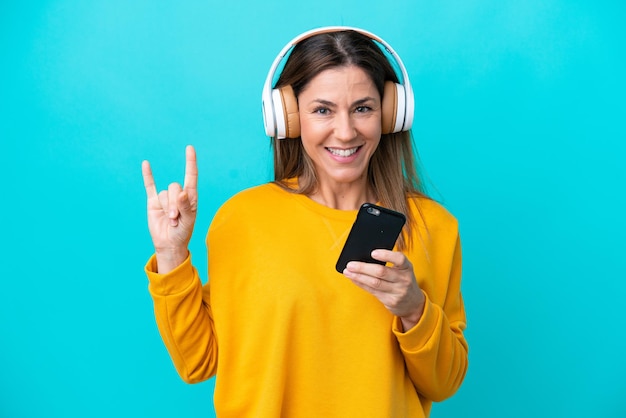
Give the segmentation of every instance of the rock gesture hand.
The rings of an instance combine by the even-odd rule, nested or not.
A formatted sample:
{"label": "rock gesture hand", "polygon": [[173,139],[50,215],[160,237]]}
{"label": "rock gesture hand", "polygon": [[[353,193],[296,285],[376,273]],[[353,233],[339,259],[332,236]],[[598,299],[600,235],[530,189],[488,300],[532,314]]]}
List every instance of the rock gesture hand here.
{"label": "rock gesture hand", "polygon": [[184,181],[183,186],[176,182],[169,184],[168,188],[158,193],[149,161],[142,161],[142,174],[147,196],[147,210],[149,231],[155,248],[159,274],[163,274],[172,270],[182,263],[188,256],[188,246],[193,230],[196,218],[197,206],[197,181],[198,175],[195,149],[191,146],[186,146],[186,161]]}

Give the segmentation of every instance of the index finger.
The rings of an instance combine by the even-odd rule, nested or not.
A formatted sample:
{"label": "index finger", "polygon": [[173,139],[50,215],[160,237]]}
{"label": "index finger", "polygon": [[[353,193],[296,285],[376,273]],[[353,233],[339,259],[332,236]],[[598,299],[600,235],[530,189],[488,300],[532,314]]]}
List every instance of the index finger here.
{"label": "index finger", "polygon": [[183,186],[183,190],[187,191],[191,189],[195,191],[197,187],[198,172],[197,167],[196,155],[194,147],[189,144],[186,148],[186,161],[184,182]]}
{"label": "index finger", "polygon": [[142,163],[142,173],[144,184],[146,190],[147,196],[149,199],[157,196],[157,192],[156,187],[150,165],[148,161],[144,160]]}

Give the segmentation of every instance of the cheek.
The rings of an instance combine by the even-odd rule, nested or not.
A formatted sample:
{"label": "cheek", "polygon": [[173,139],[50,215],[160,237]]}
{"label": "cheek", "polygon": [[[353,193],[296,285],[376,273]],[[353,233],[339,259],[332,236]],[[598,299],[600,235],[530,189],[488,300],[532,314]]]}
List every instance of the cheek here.
{"label": "cheek", "polygon": [[370,160],[377,150],[380,144],[380,140],[376,141],[371,141],[370,146],[371,147],[370,150],[368,161]]}
{"label": "cheek", "polygon": [[301,117],[300,120],[300,129],[301,137],[304,138],[309,136],[311,131],[311,126],[309,122],[306,118]]}
{"label": "cheek", "polygon": [[301,121],[301,125],[300,139],[302,146],[304,152],[310,157],[312,156],[315,150],[317,145],[320,141],[316,139],[320,136],[316,131],[314,125],[306,122],[307,121]]}
{"label": "cheek", "polygon": [[357,128],[362,136],[366,138],[369,141],[378,143],[380,141],[382,133],[382,124],[381,115],[379,111],[378,113],[369,115],[357,121]]}
{"label": "cheek", "polygon": [[324,124],[319,121],[313,120],[306,118],[301,118],[300,125],[300,134],[302,143],[309,156],[316,147],[324,142],[329,134],[328,128]]}
{"label": "cheek", "polygon": [[301,137],[314,137],[320,134],[323,130],[323,124],[309,117],[300,117]]}
{"label": "cheek", "polygon": [[372,145],[372,148],[377,148],[381,140],[382,130],[379,122],[378,124],[371,124],[363,128],[362,133]]}

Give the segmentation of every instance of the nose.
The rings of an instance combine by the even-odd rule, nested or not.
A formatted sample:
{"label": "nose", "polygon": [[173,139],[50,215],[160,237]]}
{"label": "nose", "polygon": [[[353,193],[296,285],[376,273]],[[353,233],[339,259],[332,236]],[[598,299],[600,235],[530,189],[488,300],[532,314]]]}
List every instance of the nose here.
{"label": "nose", "polygon": [[335,137],[340,140],[345,141],[349,141],[355,138],[357,134],[354,122],[349,112],[341,112],[337,114],[334,123],[334,129]]}

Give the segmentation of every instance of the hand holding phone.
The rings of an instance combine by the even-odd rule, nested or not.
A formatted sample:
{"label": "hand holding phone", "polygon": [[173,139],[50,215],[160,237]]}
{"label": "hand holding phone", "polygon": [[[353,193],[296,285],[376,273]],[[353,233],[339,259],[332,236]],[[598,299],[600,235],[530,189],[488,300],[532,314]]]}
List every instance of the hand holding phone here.
{"label": "hand holding phone", "polygon": [[383,249],[392,250],[397,239],[406,221],[406,217],[401,213],[370,203],[366,203],[361,206],[335,267],[338,272],[342,273],[349,261],[361,261],[370,263],[385,264],[384,262],[371,258],[371,252],[376,249]]}

